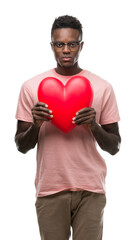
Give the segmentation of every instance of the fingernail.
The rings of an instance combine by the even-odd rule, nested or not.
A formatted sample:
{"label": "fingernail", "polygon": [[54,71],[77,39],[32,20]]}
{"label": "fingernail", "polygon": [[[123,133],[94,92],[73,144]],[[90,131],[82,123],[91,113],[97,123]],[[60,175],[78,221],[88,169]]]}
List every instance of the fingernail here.
{"label": "fingernail", "polygon": [[78,113],[77,111],[76,115],[80,114]]}
{"label": "fingernail", "polygon": [[73,125],[75,122],[76,121],[72,121]]}
{"label": "fingernail", "polygon": [[47,106],[49,105],[45,104],[46,107],[49,107]]}
{"label": "fingernail", "polygon": [[50,116],[53,118],[53,115]]}
{"label": "fingernail", "polygon": [[71,120],[75,120],[75,116],[74,118]]}
{"label": "fingernail", "polygon": [[50,113],[52,113],[52,110],[49,110]]}

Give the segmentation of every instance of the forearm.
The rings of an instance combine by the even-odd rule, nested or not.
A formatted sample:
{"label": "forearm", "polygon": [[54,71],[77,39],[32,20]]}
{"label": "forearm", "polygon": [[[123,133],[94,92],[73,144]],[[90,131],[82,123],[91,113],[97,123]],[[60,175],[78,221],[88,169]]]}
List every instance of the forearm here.
{"label": "forearm", "polygon": [[90,128],[98,144],[101,148],[103,150],[108,152],[112,155],[116,154],[119,150],[119,146],[120,140],[118,136],[112,133],[110,133],[104,130],[101,126],[96,123],[92,126],[90,126]]}
{"label": "forearm", "polygon": [[18,149],[20,152],[25,153],[31,149],[34,148],[38,140],[38,136],[40,128],[36,127],[32,124],[25,132],[18,133],[15,137],[15,141]]}

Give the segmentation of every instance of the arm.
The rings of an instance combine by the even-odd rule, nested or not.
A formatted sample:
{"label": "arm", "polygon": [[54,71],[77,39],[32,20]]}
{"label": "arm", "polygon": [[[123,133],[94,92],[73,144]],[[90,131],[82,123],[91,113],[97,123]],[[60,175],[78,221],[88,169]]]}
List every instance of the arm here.
{"label": "arm", "polygon": [[17,131],[15,136],[15,140],[17,147],[18,151],[23,152],[21,153],[25,153],[29,150],[35,147],[36,144],[38,140],[38,135],[40,128],[36,127],[35,126],[33,123],[26,122],[22,121],[18,121],[17,126]]}
{"label": "arm", "polygon": [[96,123],[94,125],[90,126],[90,128],[95,138],[102,150],[109,152],[111,155],[115,155],[119,150],[120,145],[121,141],[121,138],[119,133],[118,122],[110,124],[102,125],[101,126]]}
{"label": "arm", "polygon": [[50,110],[46,107],[45,108],[45,104],[43,103],[38,102],[32,109],[33,123],[21,121],[18,121],[16,134],[15,135],[15,140],[17,147],[17,148],[20,152],[25,153],[31,149],[34,148],[38,140],[38,136],[39,132],[41,126],[44,121],[49,121],[52,119]]}
{"label": "arm", "polygon": [[121,138],[119,132],[118,123],[116,122],[111,124],[101,125],[101,126],[96,123],[96,113],[94,109],[92,108],[85,108],[80,110],[73,120],[75,120],[72,122],[78,125],[85,124],[87,124],[88,128],[92,131],[93,135],[98,143],[102,150],[109,152],[111,155],[115,155],[119,150],[119,145],[121,142]]}

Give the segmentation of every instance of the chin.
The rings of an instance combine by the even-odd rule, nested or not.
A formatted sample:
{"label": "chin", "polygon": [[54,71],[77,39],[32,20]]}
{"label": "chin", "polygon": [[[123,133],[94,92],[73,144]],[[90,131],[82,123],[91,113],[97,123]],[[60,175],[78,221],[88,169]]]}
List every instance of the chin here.
{"label": "chin", "polygon": [[74,65],[70,65],[68,66],[63,66],[61,67],[68,68],[72,68],[73,66]]}
{"label": "chin", "polygon": [[72,64],[66,63],[64,65],[64,63],[60,65],[61,67],[66,68],[71,68],[75,65]]}

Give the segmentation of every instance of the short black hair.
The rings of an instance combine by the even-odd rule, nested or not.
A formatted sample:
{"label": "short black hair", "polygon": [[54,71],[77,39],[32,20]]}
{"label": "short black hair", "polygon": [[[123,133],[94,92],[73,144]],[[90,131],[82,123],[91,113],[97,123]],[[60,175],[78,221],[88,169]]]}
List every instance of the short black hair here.
{"label": "short black hair", "polygon": [[64,28],[71,28],[76,29],[80,32],[81,36],[81,40],[82,38],[83,33],[82,30],[82,25],[79,20],[75,17],[67,15],[63,15],[65,16],[60,16],[54,20],[51,30],[51,38],[53,34],[53,32],[55,29]]}

